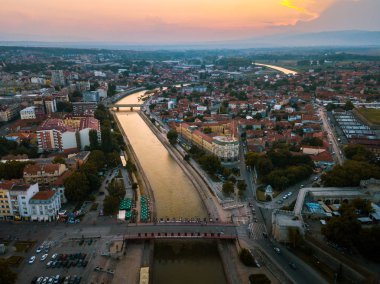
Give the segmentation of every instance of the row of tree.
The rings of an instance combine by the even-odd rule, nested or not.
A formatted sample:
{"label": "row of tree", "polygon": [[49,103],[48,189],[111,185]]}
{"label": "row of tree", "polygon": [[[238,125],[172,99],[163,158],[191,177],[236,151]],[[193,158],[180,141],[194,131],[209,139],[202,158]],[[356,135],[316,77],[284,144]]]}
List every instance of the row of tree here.
{"label": "row of tree", "polygon": [[120,158],[118,154],[114,152],[107,154],[100,150],[95,150],[91,152],[88,161],[84,165],[79,167],[73,174],[64,181],[65,189],[65,195],[68,200],[71,201],[77,202],[86,200],[89,196],[90,193],[98,189],[101,184],[101,180],[98,173],[104,169],[106,165],[111,168],[115,167],[120,164]]}
{"label": "row of tree", "polygon": [[104,200],[103,206],[105,215],[113,215],[117,213],[118,211],[120,201],[124,198],[126,190],[125,189],[122,181],[116,180],[114,178],[107,188],[109,195],[106,196]]}
{"label": "row of tree", "polygon": [[275,189],[282,190],[289,186],[299,182],[307,178],[312,174],[314,165],[311,159],[308,155],[298,154],[300,153],[294,154],[289,149],[290,145],[275,145],[267,154],[263,154],[252,152],[248,152],[245,158],[247,166],[255,167],[259,175],[261,182],[269,184]]}
{"label": "row of tree", "polygon": [[352,145],[345,146],[344,151],[345,155],[348,160],[342,165],[336,165],[331,171],[324,174],[321,178],[324,186],[338,187],[342,187],[359,186],[361,180],[365,180],[371,178],[380,179],[380,166],[377,164],[379,163],[374,154],[361,145]]}
{"label": "row of tree", "polygon": [[0,179],[6,179],[4,180],[15,179],[19,179],[23,178],[23,173],[24,169],[27,164],[33,164],[33,162],[23,162],[13,161],[9,161],[5,163],[0,163]]}
{"label": "row of tree", "polygon": [[379,262],[380,260],[380,245],[378,241],[380,237],[380,227],[376,226],[368,228],[363,228],[357,218],[361,216],[366,216],[373,211],[370,201],[365,200],[357,198],[359,199],[352,200],[349,204],[342,204],[339,209],[340,216],[334,217],[329,220],[326,225],[322,227],[321,232],[328,240],[344,248],[352,250],[354,248],[358,250],[362,255],[371,260]]}
{"label": "row of tree", "polygon": [[32,143],[28,140],[23,140],[19,145],[17,142],[8,140],[3,137],[0,137],[0,157],[10,154],[15,155],[20,155],[24,154],[28,155],[29,158],[37,158],[38,156],[38,150],[37,145]]}

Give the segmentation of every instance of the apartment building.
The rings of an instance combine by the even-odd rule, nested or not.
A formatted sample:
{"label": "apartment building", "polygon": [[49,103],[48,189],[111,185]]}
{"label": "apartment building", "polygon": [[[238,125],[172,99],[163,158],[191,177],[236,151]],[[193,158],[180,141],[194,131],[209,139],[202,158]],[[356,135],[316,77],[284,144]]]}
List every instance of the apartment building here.
{"label": "apartment building", "polygon": [[72,112],[74,116],[94,116],[94,113],[97,108],[97,103],[95,102],[73,102],[72,104],[73,108],[73,112]]}
{"label": "apartment building", "polygon": [[39,192],[39,187],[38,183],[32,184],[33,185],[22,183],[18,183],[13,185],[13,186],[9,191],[9,195],[11,207],[12,212],[14,220],[30,220],[31,212],[29,204],[29,200],[37,193]]}
{"label": "apartment building", "polygon": [[7,122],[13,119],[18,116],[20,107],[19,108],[19,104],[11,104],[9,105],[0,105],[0,122]]}
{"label": "apartment building", "polygon": [[96,119],[92,117],[84,117],[82,118],[68,118],[64,120],[58,119],[48,119],[44,121],[37,131],[37,135],[38,147],[40,152],[47,151],[56,151],[69,153],[75,152],[79,149],[83,149],[87,146],[90,146],[89,133],[91,129],[97,131],[98,139],[100,144],[101,138],[100,122]]}
{"label": "apartment building", "polygon": [[25,183],[38,183],[41,189],[46,189],[50,188],[59,177],[62,176],[67,169],[64,164],[27,164],[24,169],[23,176]]}
{"label": "apartment building", "polygon": [[76,150],[77,148],[76,133],[75,129],[65,124],[63,120],[59,119],[46,119],[41,125],[36,132],[37,132],[37,136],[38,148],[40,152],[49,151],[67,151]]}
{"label": "apartment building", "polygon": [[197,126],[193,125],[189,125],[185,123],[177,124],[176,130],[182,137],[191,143],[204,150],[215,155],[220,158],[221,162],[228,163],[235,162],[239,160],[239,144],[238,140],[231,136],[211,135],[206,134],[199,130]]}
{"label": "apartment building", "polygon": [[41,191],[35,194],[29,201],[30,208],[31,212],[31,221],[52,221],[57,220],[59,211],[61,207],[60,194],[52,190],[48,190],[46,191]]}
{"label": "apartment building", "polygon": [[13,215],[10,202],[9,190],[11,189],[14,184],[14,182],[10,181],[0,181],[0,220],[11,220],[13,216]]}
{"label": "apartment building", "polygon": [[63,70],[52,70],[51,73],[51,81],[54,86],[62,86],[66,84],[64,75]]}

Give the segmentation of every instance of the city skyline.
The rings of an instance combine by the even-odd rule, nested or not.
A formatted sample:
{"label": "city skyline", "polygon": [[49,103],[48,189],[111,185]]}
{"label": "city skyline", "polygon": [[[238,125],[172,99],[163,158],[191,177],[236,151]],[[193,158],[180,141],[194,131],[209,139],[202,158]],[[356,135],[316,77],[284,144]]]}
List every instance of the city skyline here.
{"label": "city skyline", "polygon": [[166,0],[158,2],[150,0],[135,2],[128,0],[113,0],[105,2],[100,0],[75,2],[71,0],[60,3],[42,0],[29,1],[23,0],[15,1],[5,0],[0,11],[0,41],[58,41],[67,42],[74,41],[97,42],[101,41],[137,44],[195,43],[212,41],[241,40],[260,38],[280,34],[291,35],[303,33],[344,30],[365,30],[376,31],[380,30],[380,20],[376,14],[380,7],[380,1],[372,0],[279,0],[257,1],[240,0],[236,1],[224,0],[218,1],[217,5],[211,0],[182,1]]}

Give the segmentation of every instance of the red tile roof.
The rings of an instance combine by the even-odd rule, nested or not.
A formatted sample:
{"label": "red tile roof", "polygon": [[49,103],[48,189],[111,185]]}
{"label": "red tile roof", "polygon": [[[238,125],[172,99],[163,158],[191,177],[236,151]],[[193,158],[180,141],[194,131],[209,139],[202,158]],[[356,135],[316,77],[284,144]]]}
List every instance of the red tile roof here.
{"label": "red tile roof", "polygon": [[51,190],[47,190],[49,191],[40,191],[35,194],[31,199],[34,200],[47,200],[53,197],[56,192]]}

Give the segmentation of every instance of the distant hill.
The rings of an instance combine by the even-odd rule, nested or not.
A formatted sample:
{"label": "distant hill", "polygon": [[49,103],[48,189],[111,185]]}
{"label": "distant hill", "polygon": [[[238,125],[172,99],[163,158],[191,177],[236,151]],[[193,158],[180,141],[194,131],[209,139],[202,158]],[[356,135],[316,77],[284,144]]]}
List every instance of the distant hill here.
{"label": "distant hill", "polygon": [[294,35],[281,35],[261,38],[259,39],[252,39],[253,42],[258,42],[265,45],[266,44],[272,46],[380,46],[380,31],[333,31],[331,32],[327,32],[309,33]]}
{"label": "distant hill", "polygon": [[53,47],[76,48],[100,48],[104,49],[129,50],[188,50],[211,49],[235,49],[258,48],[299,47],[317,47],[321,46],[330,47],[357,47],[380,46],[380,31],[336,31],[328,32],[308,33],[293,35],[287,35],[283,34],[279,35],[253,38],[248,39],[204,42],[180,43],[154,44],[140,44],[125,42],[93,42],[89,41],[77,42],[17,41],[1,41],[1,34],[0,37],[0,46],[15,46],[38,47]]}

